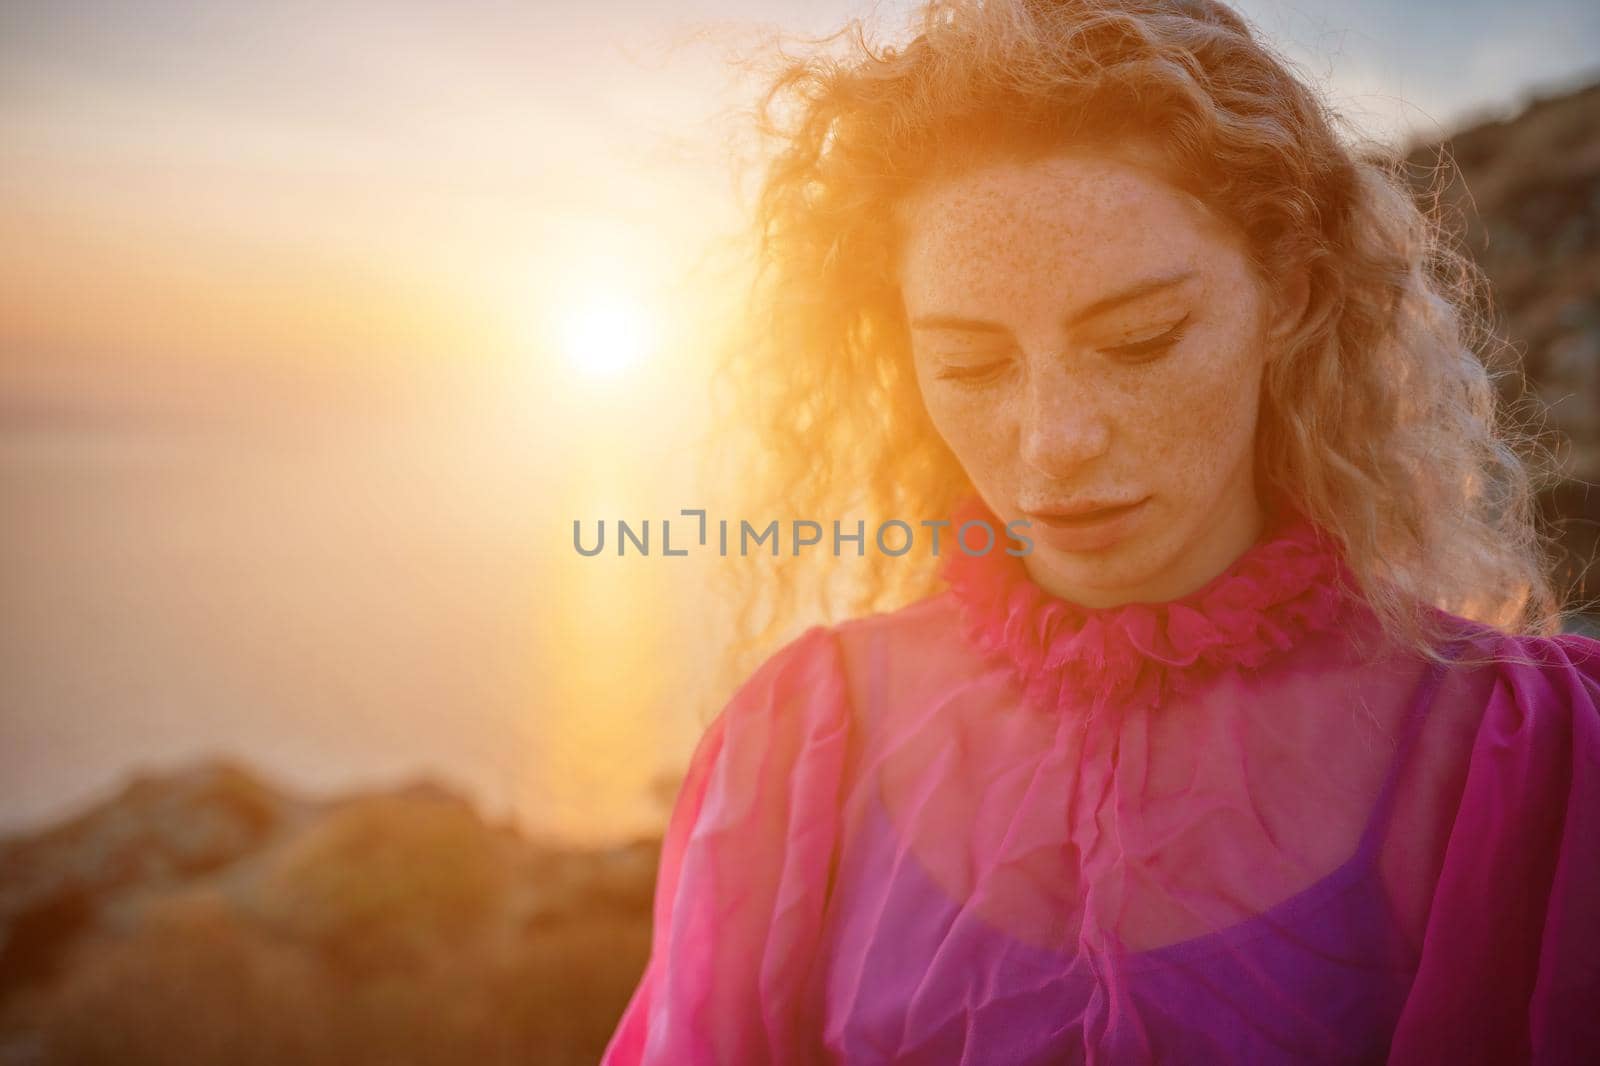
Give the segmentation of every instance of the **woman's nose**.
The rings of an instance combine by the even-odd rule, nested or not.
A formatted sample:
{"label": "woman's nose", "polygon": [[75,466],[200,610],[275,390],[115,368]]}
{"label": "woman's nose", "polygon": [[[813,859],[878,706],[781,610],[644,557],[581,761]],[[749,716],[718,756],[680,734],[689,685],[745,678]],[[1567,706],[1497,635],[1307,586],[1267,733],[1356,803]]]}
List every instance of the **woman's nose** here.
{"label": "woman's nose", "polygon": [[1110,428],[1101,414],[1101,405],[1093,387],[1057,364],[1028,376],[1020,434],[1021,459],[1042,475],[1055,479],[1070,477],[1083,464],[1105,454],[1110,444]]}

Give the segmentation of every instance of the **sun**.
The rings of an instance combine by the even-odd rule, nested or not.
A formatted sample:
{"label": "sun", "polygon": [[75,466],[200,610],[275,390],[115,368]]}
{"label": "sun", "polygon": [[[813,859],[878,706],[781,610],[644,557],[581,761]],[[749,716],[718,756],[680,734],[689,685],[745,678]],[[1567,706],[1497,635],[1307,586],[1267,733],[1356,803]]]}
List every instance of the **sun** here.
{"label": "sun", "polygon": [[642,301],[622,293],[593,293],[577,302],[561,316],[560,345],[563,356],[571,367],[586,377],[612,378],[638,366],[648,358],[655,343],[652,318]]}

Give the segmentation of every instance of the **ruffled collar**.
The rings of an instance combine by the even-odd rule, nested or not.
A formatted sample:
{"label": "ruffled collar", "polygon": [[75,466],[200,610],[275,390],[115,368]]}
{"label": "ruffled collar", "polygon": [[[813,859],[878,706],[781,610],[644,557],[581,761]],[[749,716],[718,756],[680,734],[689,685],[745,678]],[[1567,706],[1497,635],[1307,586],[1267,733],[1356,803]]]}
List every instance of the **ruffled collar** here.
{"label": "ruffled collar", "polygon": [[[1108,608],[1087,608],[1052,595],[1034,583],[1021,558],[1005,554],[1003,539],[987,555],[969,555],[957,548],[945,557],[940,570],[960,604],[964,633],[980,650],[1011,659],[1031,701],[1052,708],[1159,702],[1162,696],[1226,667],[1257,668],[1310,632],[1332,628],[1352,601],[1354,583],[1331,537],[1286,502],[1274,500],[1265,531],[1251,547],[1206,585],[1178,599],[1157,603],[1134,603]],[[953,512],[954,529],[976,518],[987,522],[1003,537],[1003,525],[975,494]]]}

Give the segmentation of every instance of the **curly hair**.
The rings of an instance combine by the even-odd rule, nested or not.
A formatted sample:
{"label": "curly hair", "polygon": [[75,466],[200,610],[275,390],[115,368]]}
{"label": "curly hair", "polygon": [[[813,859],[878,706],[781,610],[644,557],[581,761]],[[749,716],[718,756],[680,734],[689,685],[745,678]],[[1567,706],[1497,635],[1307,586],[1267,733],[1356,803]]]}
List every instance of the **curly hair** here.
{"label": "curly hair", "polygon": [[[803,515],[944,515],[972,485],[929,421],[918,391],[895,271],[897,203],[931,178],[1000,157],[1016,160],[1135,141],[1149,145],[1205,204],[1240,230],[1260,279],[1306,277],[1310,296],[1302,318],[1266,371],[1257,441],[1257,484],[1280,492],[1335,537],[1384,629],[1428,657],[1438,656],[1437,608],[1512,632],[1553,632],[1560,621],[1534,502],[1544,455],[1496,386],[1516,369],[1488,327],[1487,290],[1432,199],[1415,197],[1397,160],[1341,138],[1335,115],[1231,9],[1212,0],[933,0],[922,8],[909,44],[874,48],[858,18],[798,55],[782,48],[753,116],[765,144],[774,143],[753,213],[757,267],[745,318],[720,367],[734,404],[726,419],[755,434],[744,484],[752,512]],[[732,669],[739,672],[794,620],[803,586],[827,614],[843,579],[848,612],[888,610],[938,590],[930,561],[870,554],[845,566],[820,553],[731,568],[739,612]]]}

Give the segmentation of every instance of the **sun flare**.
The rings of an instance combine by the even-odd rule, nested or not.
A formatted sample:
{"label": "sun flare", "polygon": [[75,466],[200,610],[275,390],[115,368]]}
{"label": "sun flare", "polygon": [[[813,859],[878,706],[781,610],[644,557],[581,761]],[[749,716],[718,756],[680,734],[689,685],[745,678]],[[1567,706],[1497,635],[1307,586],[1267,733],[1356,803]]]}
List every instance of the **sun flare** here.
{"label": "sun flare", "polygon": [[605,378],[614,377],[639,365],[649,356],[655,340],[651,316],[641,301],[623,295],[597,294],[577,303],[562,318],[560,343],[563,356],[571,367],[587,376]]}

